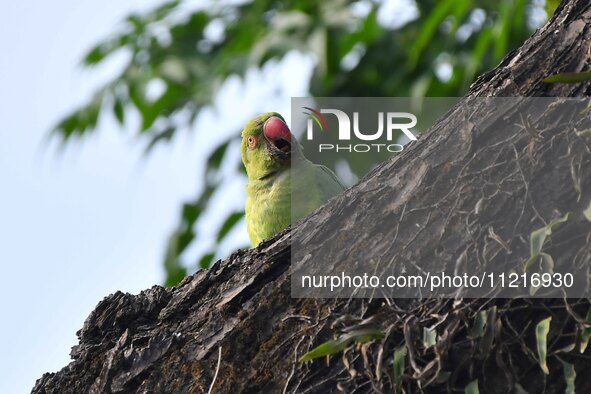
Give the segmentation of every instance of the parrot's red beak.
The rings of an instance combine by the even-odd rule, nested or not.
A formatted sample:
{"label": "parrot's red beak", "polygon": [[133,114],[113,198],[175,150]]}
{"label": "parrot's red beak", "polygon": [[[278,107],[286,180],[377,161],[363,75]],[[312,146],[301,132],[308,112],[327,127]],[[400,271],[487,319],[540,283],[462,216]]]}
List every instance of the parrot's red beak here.
{"label": "parrot's red beak", "polygon": [[263,128],[263,132],[266,139],[276,148],[281,151],[285,153],[291,153],[291,133],[287,125],[279,118],[275,116],[272,116],[264,123]]}

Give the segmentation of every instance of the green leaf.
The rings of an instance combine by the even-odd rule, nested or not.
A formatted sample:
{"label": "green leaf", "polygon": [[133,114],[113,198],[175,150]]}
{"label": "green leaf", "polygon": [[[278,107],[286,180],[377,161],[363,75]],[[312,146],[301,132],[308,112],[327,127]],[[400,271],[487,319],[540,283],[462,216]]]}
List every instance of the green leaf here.
{"label": "green leaf", "polygon": [[591,222],[591,200],[588,206],[583,212],[583,214],[587,220]]}
{"label": "green leaf", "polygon": [[546,77],[543,81],[547,83],[576,83],[590,81],[591,79],[591,72],[568,72],[566,73],[561,73]]}
{"label": "green leaf", "polygon": [[166,279],[164,285],[166,287],[171,287],[176,285],[182,281],[186,276],[187,272],[185,268],[180,266],[175,266],[170,268],[167,272],[167,273]]}
{"label": "green leaf", "polygon": [[451,28],[450,32],[456,34],[457,30],[461,25],[468,12],[472,10],[473,3],[472,0],[456,0],[452,8],[451,12],[453,12],[452,28]]}
{"label": "green leaf", "polygon": [[566,385],[565,394],[576,394],[575,386],[576,374],[575,368],[573,364],[564,361],[559,358],[560,362],[562,363],[563,369]]}
{"label": "green leaf", "polygon": [[211,253],[208,253],[202,256],[198,263],[198,267],[204,269],[206,269],[210,267],[215,255],[212,251]]}
{"label": "green leaf", "polygon": [[180,86],[171,82],[169,82],[165,91],[155,102],[151,103],[147,102],[142,98],[142,107],[138,107],[142,114],[142,122],[141,131],[144,132],[151,128],[156,120],[167,112],[170,108],[175,106],[175,103],[181,101],[183,92]]}
{"label": "green leaf", "polygon": [[497,319],[497,306],[493,305],[487,312],[487,316],[485,328],[483,335],[479,343],[479,349],[481,357],[485,358],[488,357],[491,348],[494,340],[494,333],[495,323]]}
{"label": "green leaf", "polygon": [[87,125],[81,125],[79,119],[78,114],[73,114],[61,120],[61,122],[54,128],[54,133],[61,134],[63,140],[67,140],[74,135],[76,131],[82,128],[85,129]]}
{"label": "green leaf", "polygon": [[495,33],[494,48],[494,55],[495,61],[500,61],[507,52],[507,48],[509,43],[509,36],[513,14],[514,11],[513,2],[503,2],[499,4],[500,9],[500,13],[497,24],[494,29]]}
{"label": "green leaf", "polygon": [[131,27],[132,27],[135,33],[141,33],[144,31],[148,21],[144,20],[140,15],[136,14],[130,14],[130,15],[126,17],[126,20],[130,26]]}
{"label": "green leaf", "polygon": [[531,233],[530,240],[530,256],[538,256],[542,248],[546,238],[549,233],[548,229],[545,227],[534,231]]}
{"label": "green leaf", "polygon": [[150,140],[145,149],[145,153],[149,153],[160,141],[170,141],[174,135],[175,131],[176,131],[174,127],[167,127],[162,130],[156,133],[150,137]]}
{"label": "green leaf", "polygon": [[474,323],[470,331],[470,338],[474,339],[479,338],[481,337],[484,331],[484,328],[486,324],[486,320],[488,313],[488,312],[484,310],[479,312],[476,316],[474,320]]}
{"label": "green leaf", "polygon": [[393,362],[394,370],[394,381],[396,385],[396,392],[400,393],[403,381],[402,380],[405,369],[405,361],[407,354],[407,346],[403,346],[398,348],[394,352]]}
{"label": "green leaf", "polygon": [[231,230],[244,216],[244,211],[236,212],[229,215],[224,222],[218,232],[216,240],[218,243],[225,238],[225,237]]}
{"label": "green leaf", "polygon": [[352,341],[352,338],[345,341],[339,339],[337,340],[332,340],[325,342],[303,355],[299,360],[301,362],[309,361],[323,356],[335,354],[342,351],[348,347]]}
{"label": "green leaf", "polygon": [[453,10],[455,0],[439,0],[436,4],[432,11],[428,15],[413,43],[409,51],[409,68],[414,69],[417,65],[425,49],[441,24],[450,11]]}
{"label": "green leaf", "polygon": [[168,1],[154,9],[151,13],[151,17],[157,20],[161,19],[171,13],[171,11],[172,11],[177,8],[180,3],[180,0],[174,0],[172,1]]}
{"label": "green leaf", "polygon": [[363,329],[350,332],[341,336],[337,339],[325,342],[303,355],[299,360],[301,362],[309,361],[321,357],[338,353],[344,350],[354,342],[359,343],[363,343],[383,338],[384,334],[382,331],[373,329]]}
{"label": "green leaf", "polygon": [[225,142],[218,146],[209,156],[207,160],[207,169],[219,169],[228,147],[233,138]]}
{"label": "green leaf", "polygon": [[434,328],[430,328],[424,327],[423,330],[423,344],[426,349],[432,346],[435,346],[437,342],[437,336],[438,336],[436,331]]}
{"label": "green leaf", "polygon": [[465,394],[479,394],[478,381],[479,380],[473,380],[466,386],[464,390]]}
{"label": "green leaf", "polygon": [[106,48],[105,44],[99,44],[89,51],[85,56],[82,62],[87,65],[94,65],[100,62],[108,55],[110,51]]}
{"label": "green leaf", "polygon": [[584,327],[582,331],[581,338],[581,342],[579,348],[580,353],[584,353],[588,345],[591,335],[591,308],[589,308],[586,317],[586,321],[590,326],[590,327]]}
{"label": "green leaf", "polygon": [[539,322],[536,326],[536,339],[537,351],[539,359],[539,364],[544,373],[548,376],[549,371],[546,360],[547,354],[547,338],[549,331],[552,318],[551,316]]}
{"label": "green leaf", "polygon": [[114,114],[120,125],[123,125],[125,117],[124,112],[124,108],[122,103],[120,99],[116,98],[114,100],[113,110]]}
{"label": "green leaf", "polygon": [[549,224],[543,227],[532,232],[530,236],[530,257],[525,264],[524,270],[527,271],[536,260],[537,260],[547,238],[548,237],[563,224],[569,220],[571,216],[571,212],[567,212],[563,217],[552,220]]}
{"label": "green leaf", "polygon": [[195,234],[192,228],[193,227],[189,227],[184,230],[178,234],[177,241],[177,246],[176,251],[178,257],[187,247],[195,237]]}
{"label": "green leaf", "polygon": [[190,225],[192,225],[202,213],[202,205],[198,203],[184,203],[182,210],[182,216],[183,220],[187,222]]}
{"label": "green leaf", "polygon": [[[554,271],[554,266],[555,264],[553,258],[548,254],[543,252],[539,254],[540,262],[540,273],[548,273],[552,274]],[[529,292],[531,296],[535,295],[535,294],[539,289],[542,285],[541,283],[538,287],[530,286]]]}
{"label": "green leaf", "polygon": [[552,274],[554,272],[554,268],[555,264],[553,258],[549,254],[545,253],[540,253],[541,261],[541,272],[544,273],[548,273]]}
{"label": "green leaf", "polygon": [[173,286],[177,284],[185,277],[187,273],[186,268],[182,264],[178,257],[179,254],[178,250],[179,238],[178,232],[174,232],[170,237],[167,248],[164,264],[166,275],[165,286],[168,287]]}
{"label": "green leaf", "polygon": [[465,69],[464,79],[463,83],[467,86],[472,82],[477,72],[482,66],[484,57],[489,53],[489,49],[493,40],[493,32],[492,28],[485,28],[478,36],[476,43],[473,50],[469,61]]}

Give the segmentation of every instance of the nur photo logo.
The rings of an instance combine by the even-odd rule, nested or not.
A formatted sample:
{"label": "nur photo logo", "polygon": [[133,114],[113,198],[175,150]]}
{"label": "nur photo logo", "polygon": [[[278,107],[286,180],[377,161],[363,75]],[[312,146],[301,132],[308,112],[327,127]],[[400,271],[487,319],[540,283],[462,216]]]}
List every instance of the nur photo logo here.
{"label": "nur photo logo", "polygon": [[[318,128],[322,132],[332,132],[324,114],[333,115],[338,125],[337,136],[339,144],[322,143],[318,145],[319,152],[327,151],[344,152],[360,152],[358,153],[387,151],[393,153],[403,151],[403,145],[392,141],[399,139],[401,131],[409,140],[417,140],[417,137],[410,130],[417,125],[417,118],[414,114],[407,112],[377,112],[377,130],[361,130],[359,112],[352,112],[352,122],[349,115],[340,109],[324,108],[318,110],[308,107],[301,107],[306,111],[302,112],[308,116],[306,138],[310,141],[314,140],[314,129]],[[373,143],[351,143],[353,139]]]}

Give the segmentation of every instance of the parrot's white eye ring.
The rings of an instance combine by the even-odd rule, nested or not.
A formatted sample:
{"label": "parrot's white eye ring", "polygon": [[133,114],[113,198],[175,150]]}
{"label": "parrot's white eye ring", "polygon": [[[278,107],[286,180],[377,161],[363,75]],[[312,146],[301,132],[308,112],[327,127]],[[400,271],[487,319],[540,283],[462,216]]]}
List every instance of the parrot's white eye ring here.
{"label": "parrot's white eye ring", "polygon": [[257,139],[253,136],[249,136],[247,140],[249,148],[255,149],[254,148],[256,147],[257,143]]}

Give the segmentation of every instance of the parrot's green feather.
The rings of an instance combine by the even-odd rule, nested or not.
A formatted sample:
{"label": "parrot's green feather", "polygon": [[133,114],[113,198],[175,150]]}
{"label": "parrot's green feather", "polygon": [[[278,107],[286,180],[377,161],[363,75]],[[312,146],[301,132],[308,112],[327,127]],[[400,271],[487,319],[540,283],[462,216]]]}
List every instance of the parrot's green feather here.
{"label": "parrot's green feather", "polygon": [[[344,186],[333,172],[324,166],[315,164],[306,159],[294,136],[291,134],[291,149],[288,156],[278,151],[264,135],[264,124],[271,116],[284,120],[279,114],[271,112],[260,115],[254,118],[247,124],[242,133],[242,159],[247,171],[248,179],[246,209],[247,228],[253,246],[285,229],[291,222],[307,215],[331,198],[344,190]],[[248,146],[253,139],[257,141],[256,147]]]}

